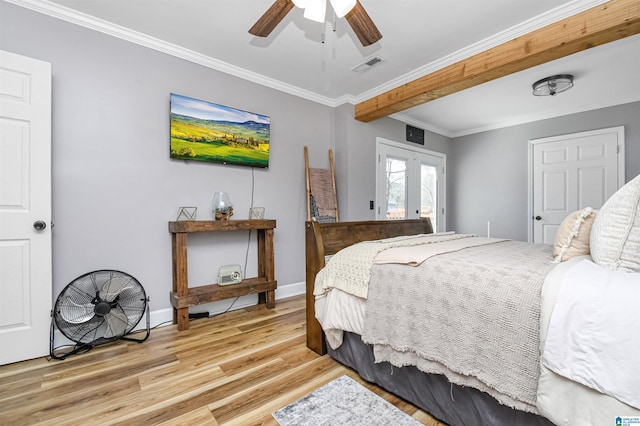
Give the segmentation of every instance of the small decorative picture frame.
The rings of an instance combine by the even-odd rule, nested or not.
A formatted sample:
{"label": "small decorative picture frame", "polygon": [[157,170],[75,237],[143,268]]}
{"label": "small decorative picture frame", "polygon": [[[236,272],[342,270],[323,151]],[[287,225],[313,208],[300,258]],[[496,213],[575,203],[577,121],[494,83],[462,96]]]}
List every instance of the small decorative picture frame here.
{"label": "small decorative picture frame", "polygon": [[177,221],[183,221],[194,220],[196,219],[197,207],[180,207],[179,210]]}
{"label": "small decorative picture frame", "polygon": [[264,218],[264,211],[265,211],[264,207],[252,207],[254,208],[250,208],[249,217],[249,219],[256,220],[260,220]]}

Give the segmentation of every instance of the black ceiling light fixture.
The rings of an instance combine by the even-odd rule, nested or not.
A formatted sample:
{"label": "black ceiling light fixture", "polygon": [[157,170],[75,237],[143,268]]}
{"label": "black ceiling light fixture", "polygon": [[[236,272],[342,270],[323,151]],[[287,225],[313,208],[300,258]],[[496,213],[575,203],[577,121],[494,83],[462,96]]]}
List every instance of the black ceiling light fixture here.
{"label": "black ceiling light fixture", "polygon": [[533,95],[538,96],[554,96],[559,93],[563,92],[573,87],[573,75],[567,74],[560,74],[544,78],[535,82],[532,86],[533,90]]}

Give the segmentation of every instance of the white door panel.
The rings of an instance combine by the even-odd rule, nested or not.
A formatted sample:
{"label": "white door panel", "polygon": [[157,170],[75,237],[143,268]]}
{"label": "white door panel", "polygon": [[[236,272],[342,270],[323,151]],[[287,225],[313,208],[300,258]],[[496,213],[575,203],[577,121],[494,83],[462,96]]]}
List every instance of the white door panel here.
{"label": "white door panel", "polygon": [[561,221],[570,213],[581,208],[588,207],[599,209],[610,196],[624,184],[624,127],[611,128],[535,140],[530,141],[531,159],[531,197],[530,216],[532,221],[529,241],[551,244],[555,241],[555,234]]}
{"label": "white door panel", "polygon": [[[50,64],[0,50],[0,365],[46,355],[49,351],[49,331],[52,296],[51,205],[51,70]],[[39,231],[33,228],[36,221],[42,221],[47,225],[44,230]]]}

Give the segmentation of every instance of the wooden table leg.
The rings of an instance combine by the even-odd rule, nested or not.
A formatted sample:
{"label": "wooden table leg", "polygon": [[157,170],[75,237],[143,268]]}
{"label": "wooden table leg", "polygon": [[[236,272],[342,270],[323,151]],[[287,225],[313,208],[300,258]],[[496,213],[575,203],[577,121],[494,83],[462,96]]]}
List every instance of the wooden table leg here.
{"label": "wooden table leg", "polygon": [[269,309],[275,308],[275,290],[270,290],[266,292],[266,304]]}
{"label": "wooden table leg", "polygon": [[[173,290],[178,297],[188,296],[188,279],[187,256],[187,233],[174,233],[172,237]],[[189,316],[188,307],[184,308],[174,308],[173,319],[178,325],[178,331],[187,330],[189,327]]]}
{"label": "wooden table leg", "polygon": [[[274,231],[273,229],[260,229],[258,232],[258,239],[257,243],[258,249],[258,275],[266,278],[267,281],[275,281],[274,260],[274,245],[273,241]],[[275,308],[275,290],[264,291],[259,294],[258,304],[262,304],[266,303],[267,308]]]}

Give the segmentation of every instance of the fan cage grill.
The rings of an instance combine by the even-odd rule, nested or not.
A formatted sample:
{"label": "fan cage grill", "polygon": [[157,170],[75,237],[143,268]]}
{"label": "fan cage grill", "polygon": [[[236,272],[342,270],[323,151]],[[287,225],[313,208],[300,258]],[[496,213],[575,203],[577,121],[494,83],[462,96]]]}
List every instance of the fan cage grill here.
{"label": "fan cage grill", "polygon": [[[142,318],[147,307],[147,299],[145,291],[139,281],[130,275],[123,272],[111,270],[101,270],[85,274],[77,278],[65,287],[56,300],[54,311],[54,320],[61,333],[69,339],[77,343],[92,344],[100,344],[116,340],[129,333],[136,327]],[[114,333],[110,327],[105,316],[98,315],[94,311],[100,292],[108,282],[116,282],[123,283],[124,287],[112,302],[105,302],[110,304],[110,319],[117,328],[118,332]],[[123,323],[126,317],[126,325]]]}

